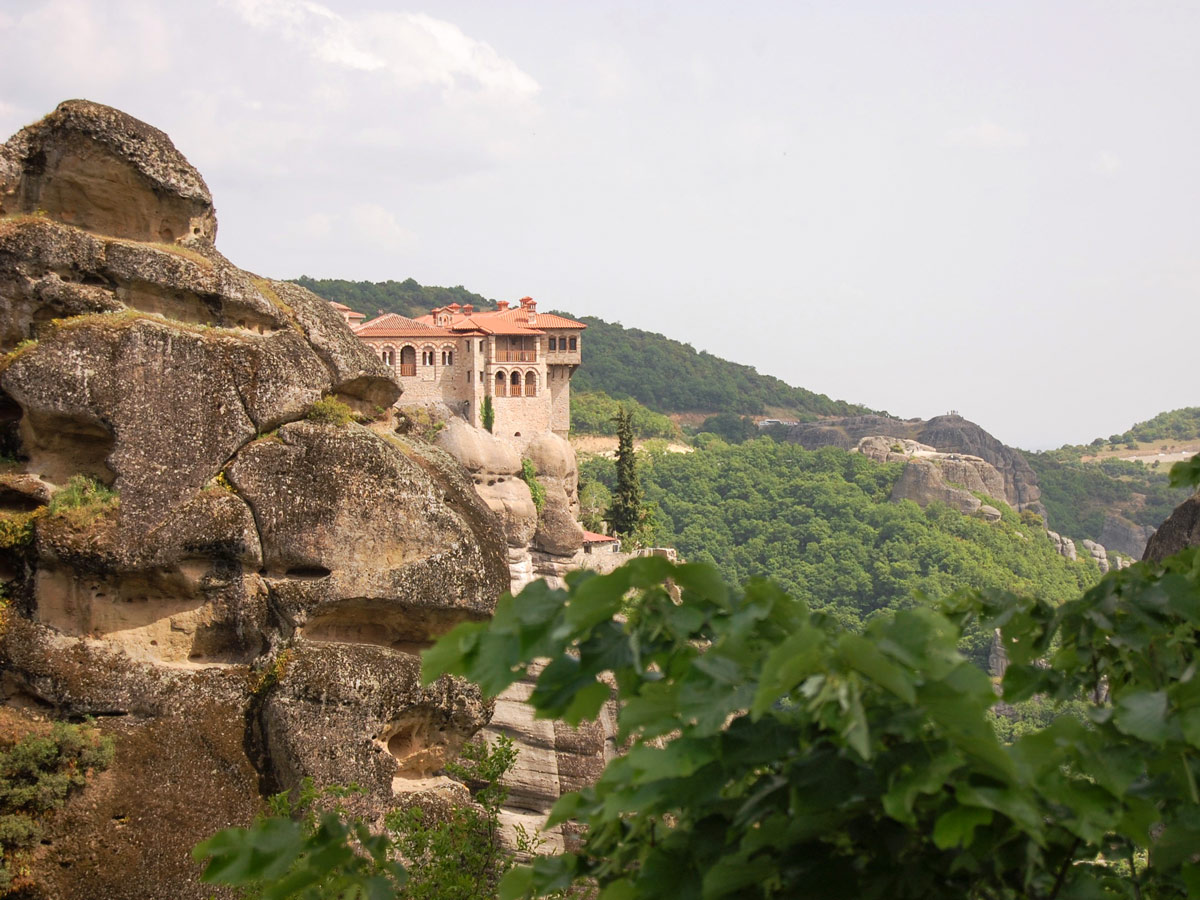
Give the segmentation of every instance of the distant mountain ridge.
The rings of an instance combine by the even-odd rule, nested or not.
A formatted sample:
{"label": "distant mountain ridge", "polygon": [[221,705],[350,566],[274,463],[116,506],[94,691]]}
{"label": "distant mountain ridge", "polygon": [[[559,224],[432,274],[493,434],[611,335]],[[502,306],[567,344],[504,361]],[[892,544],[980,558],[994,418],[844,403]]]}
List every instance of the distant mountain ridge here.
{"label": "distant mountain ridge", "polygon": [[[731,413],[748,416],[770,414],[803,422],[826,416],[845,416],[872,413],[870,409],[790,385],[777,378],[761,374],[754,367],[725,360],[658,333],[625,327],[595,317],[561,313],[586,323],[584,364],[574,376],[572,391],[603,392],[617,399],[632,398],[657,413]],[[381,310],[411,317],[423,315],[436,306],[471,303],[478,308],[495,308],[495,301],[457,286],[451,288],[424,286],[410,278],[403,281],[370,282],[300,277],[293,281],[319,295],[373,317]]]}

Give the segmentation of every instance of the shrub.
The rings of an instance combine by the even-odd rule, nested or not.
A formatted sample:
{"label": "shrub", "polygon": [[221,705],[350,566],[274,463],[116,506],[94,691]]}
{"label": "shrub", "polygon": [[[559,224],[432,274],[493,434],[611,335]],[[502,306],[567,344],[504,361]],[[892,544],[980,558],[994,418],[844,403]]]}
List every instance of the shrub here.
{"label": "shrub", "polygon": [[15,855],[33,844],[40,836],[39,816],[61,807],[71,792],[83,786],[91,772],[108,768],[115,753],[112,740],[90,727],[59,722],[54,724],[48,736],[29,735],[0,753],[0,866],[0,891],[6,891],[14,882],[13,864]]}
{"label": "shrub", "polygon": [[529,487],[533,502],[538,513],[542,511],[546,498],[546,492],[544,487],[537,478],[536,470],[532,461],[527,458],[523,458],[522,463],[521,477]]}
{"label": "shrub", "polygon": [[119,498],[116,492],[91,477],[77,473],[70,478],[67,484],[55,493],[48,506],[47,515],[63,520],[73,527],[78,528],[88,527],[100,517],[116,509],[119,504]]}
{"label": "shrub", "polygon": [[326,397],[315,402],[309,410],[307,419],[315,423],[339,426],[347,425],[355,420],[355,415],[352,409],[345,403],[334,397]]}

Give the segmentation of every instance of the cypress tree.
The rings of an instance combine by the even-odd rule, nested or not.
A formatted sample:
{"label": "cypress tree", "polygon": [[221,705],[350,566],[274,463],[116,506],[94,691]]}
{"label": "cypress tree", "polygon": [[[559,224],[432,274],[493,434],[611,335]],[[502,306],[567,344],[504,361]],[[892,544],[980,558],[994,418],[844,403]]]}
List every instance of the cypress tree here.
{"label": "cypress tree", "polygon": [[481,407],[481,419],[483,427],[489,432],[492,432],[495,419],[495,414],[492,400],[490,395],[485,394]]}
{"label": "cypress tree", "polygon": [[637,473],[633,437],[632,413],[622,405],[615,418],[617,424],[618,444],[616,460],[616,487],[607,517],[613,535],[629,536],[636,530],[640,522],[642,507],[642,493]]}

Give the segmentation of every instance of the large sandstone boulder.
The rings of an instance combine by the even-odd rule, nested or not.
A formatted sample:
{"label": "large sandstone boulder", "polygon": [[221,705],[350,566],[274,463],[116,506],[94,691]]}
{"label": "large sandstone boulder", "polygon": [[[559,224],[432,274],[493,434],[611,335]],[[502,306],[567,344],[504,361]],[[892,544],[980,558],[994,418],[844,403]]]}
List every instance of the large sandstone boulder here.
{"label": "large sandstone boulder", "polygon": [[577,521],[579,512],[577,464],[573,448],[567,440],[548,431],[532,441],[526,448],[526,455],[533,463],[539,480],[545,489],[546,498],[538,519],[538,527],[534,539],[536,549],[557,556],[571,556],[583,546],[583,530]]}
{"label": "large sandstone boulder", "polygon": [[0,362],[0,449],[13,458],[0,462],[0,566],[10,599],[0,627],[0,700],[60,717],[96,716],[117,742],[117,764],[56,817],[35,857],[31,898],[204,898],[189,848],[223,826],[247,823],[261,807],[262,792],[296,787],[302,779],[364,785],[356,810],[377,819],[404,791],[445,789],[441,766],[491,714],[475,687],[449,678],[421,687],[416,653],[457,622],[486,618],[509,581],[502,527],[452,456],[416,438],[393,434],[384,413],[400,389],[326,302],[300,288],[238,270],[211,246],[217,223],[204,181],[160,132],[110,108],[74,100],[0,149]]}
{"label": "large sandstone boulder", "polygon": [[211,196],[203,179],[162,132],[115,109],[84,100],[62,102],[54,112],[12,137],[0,153],[0,212],[7,215],[37,212],[89,231],[144,241],[172,242],[186,238],[215,239],[217,224]]}
{"label": "large sandstone boulder", "polygon": [[891,493],[891,501],[910,500],[923,507],[933,502],[943,503],[966,514],[975,514],[981,507],[983,502],[967,491],[947,484],[940,467],[930,460],[913,459],[904,468]]}
{"label": "large sandstone boulder", "polygon": [[1146,560],[1159,561],[1189,547],[1200,546],[1200,493],[1180,504],[1149,540],[1142,558]]}
{"label": "large sandstone boulder", "polygon": [[437,445],[457,460],[470,473],[477,493],[502,522],[505,537],[510,548],[526,548],[531,543],[537,527],[538,514],[528,486],[521,477],[522,459],[516,447],[484,430],[476,428],[457,418],[451,418],[436,439]]}

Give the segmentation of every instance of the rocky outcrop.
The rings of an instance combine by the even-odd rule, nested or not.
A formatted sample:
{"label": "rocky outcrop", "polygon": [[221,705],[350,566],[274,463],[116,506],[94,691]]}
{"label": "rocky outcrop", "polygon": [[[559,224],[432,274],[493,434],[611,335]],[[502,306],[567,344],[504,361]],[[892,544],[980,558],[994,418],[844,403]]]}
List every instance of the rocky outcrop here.
{"label": "rocky outcrop", "polygon": [[162,132],[115,109],[83,100],[65,101],[45,119],[18,132],[0,151],[0,214],[38,213],[89,231],[143,241],[173,242],[182,239],[215,240],[217,224],[211,196],[203,179]]}
{"label": "rocky outcrop", "polygon": [[862,438],[852,452],[857,452],[882,462],[908,461],[894,487],[891,496],[892,501],[911,500],[923,507],[932,502],[944,503],[966,514],[977,514],[989,521],[999,521],[1003,514],[995,506],[983,504],[976,493],[1003,499],[1005,491],[1003,476],[982,458],[963,454],[939,452],[932,447],[910,439],[874,435]]}
{"label": "rocky outcrop", "polygon": [[983,506],[982,501],[966,490],[948,484],[941,467],[931,460],[914,459],[907,464],[893,487],[890,500],[895,501],[910,500],[923,507],[933,502],[943,503],[966,514],[974,514]]}
{"label": "rocky outcrop", "polygon": [[583,545],[583,530],[577,521],[579,513],[578,490],[578,474],[574,450],[566,439],[547,431],[532,441],[526,448],[526,455],[532,461],[539,481],[545,490],[545,500],[538,519],[538,527],[534,537],[534,547],[544,553],[561,557],[572,557]]}
{"label": "rocky outcrop", "polygon": [[204,181],[160,132],[106,107],[74,100],[3,145],[0,161],[0,370],[0,445],[17,460],[0,464],[0,516],[6,520],[0,558],[10,600],[0,632],[0,694],[7,704],[64,717],[91,715],[117,740],[117,766],[57,816],[35,861],[40,898],[201,898],[211,893],[196,883],[190,847],[222,826],[245,823],[259,810],[261,792],[292,788],[303,778],[365,786],[355,809],[376,818],[404,792],[463,792],[438,774],[444,762],[491,714],[474,686],[448,677],[422,688],[415,654],[460,620],[486,618],[509,581],[502,526],[452,456],[414,437],[395,434],[384,412],[400,389],[327,304],[306,291],[239,271],[213,248],[216,220]]}
{"label": "rocky outcrop", "polygon": [[1119,515],[1110,513],[1106,515],[1099,541],[1110,551],[1116,551],[1133,559],[1141,559],[1146,549],[1147,543],[1156,531],[1152,526],[1138,525]]}
{"label": "rocky outcrop", "polygon": [[992,494],[1019,511],[1029,510],[1045,518],[1045,510],[1040,501],[1040,492],[1034,472],[1019,450],[1008,447],[977,425],[957,415],[939,416],[926,421],[919,419],[901,420],[883,416],[867,415],[822,420],[812,423],[801,423],[788,430],[787,439],[812,450],[831,445],[851,451],[865,438],[878,436],[919,443],[940,452],[978,457],[999,471],[1005,488],[1002,493]]}
{"label": "rocky outcrop", "polygon": [[1065,558],[1073,561],[1078,558],[1075,542],[1069,538],[1052,531],[1047,531],[1047,535],[1055,547],[1057,553]]}
{"label": "rocky outcrop", "polygon": [[1177,507],[1149,540],[1142,559],[1154,561],[1160,561],[1188,547],[1200,546],[1200,493],[1186,500]]}

